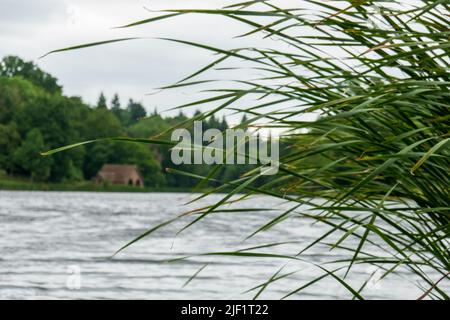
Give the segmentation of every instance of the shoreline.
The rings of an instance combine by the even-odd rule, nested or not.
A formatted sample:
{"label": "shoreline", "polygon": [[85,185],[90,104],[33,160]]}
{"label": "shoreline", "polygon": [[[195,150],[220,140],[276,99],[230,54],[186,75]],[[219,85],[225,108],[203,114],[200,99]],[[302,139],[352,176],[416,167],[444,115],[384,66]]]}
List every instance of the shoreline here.
{"label": "shoreline", "polygon": [[124,185],[98,185],[93,182],[89,181],[71,182],[73,183],[44,183],[28,181],[20,178],[9,177],[5,180],[3,176],[0,180],[0,191],[48,191],[71,192],[127,192],[142,193],[171,192],[175,193],[178,192],[191,193],[205,191],[203,190],[197,190],[194,188],[166,187],[146,187],[142,188]]}

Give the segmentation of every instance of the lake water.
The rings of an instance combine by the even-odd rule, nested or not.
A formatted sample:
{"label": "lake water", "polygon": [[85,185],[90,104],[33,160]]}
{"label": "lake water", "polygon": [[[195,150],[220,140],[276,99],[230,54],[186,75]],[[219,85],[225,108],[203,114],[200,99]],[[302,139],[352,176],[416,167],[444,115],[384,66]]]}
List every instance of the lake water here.
{"label": "lake water", "polygon": [[[287,219],[270,231],[260,233],[249,240],[244,241],[246,237],[281,212],[268,211],[215,213],[177,235],[177,231],[191,221],[193,217],[187,217],[158,231],[124,250],[112,259],[111,255],[122,246],[146,230],[168,219],[194,208],[202,207],[219,199],[224,196],[216,195],[189,205],[184,204],[198,195],[182,193],[89,193],[55,192],[11,192],[1,191],[0,196],[0,298],[7,299],[241,299],[252,298],[256,291],[244,292],[268,280],[279,268],[284,267],[282,272],[298,271],[290,277],[271,284],[259,298],[278,299],[323,273],[311,264],[286,259],[222,256],[196,256],[177,262],[165,262],[176,257],[221,251],[229,251],[273,242],[296,241],[294,243],[263,251],[294,254],[327,229],[308,220],[295,218]],[[397,276],[390,276],[385,280],[372,283],[365,292],[368,298],[399,298],[414,299],[420,295],[420,290],[413,284],[414,279],[405,272]],[[291,297],[297,299],[343,299],[348,297],[347,291],[333,279],[326,278],[317,284]],[[257,197],[242,203],[247,208],[288,208],[286,204],[268,197]],[[310,262],[319,263],[329,259],[329,248],[317,247],[301,256]],[[366,267],[360,268],[356,267],[349,281],[366,278],[375,270]],[[187,280],[207,263],[207,265],[187,286],[183,287]]]}

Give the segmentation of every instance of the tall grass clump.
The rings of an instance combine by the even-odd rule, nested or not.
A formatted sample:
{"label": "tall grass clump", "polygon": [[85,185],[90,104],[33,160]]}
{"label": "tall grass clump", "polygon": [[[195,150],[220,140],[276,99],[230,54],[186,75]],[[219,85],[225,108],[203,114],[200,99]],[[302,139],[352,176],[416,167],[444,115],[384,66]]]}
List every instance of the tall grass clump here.
{"label": "tall grass clump", "polygon": [[[266,231],[290,217],[303,217],[329,226],[328,231],[310,243],[301,245],[296,253],[281,256],[272,251],[280,243],[266,244],[260,248],[220,253],[237,256],[300,259],[312,248],[321,245],[346,252],[348,258],[335,260],[331,254],[326,262],[312,261],[323,274],[309,282],[301,284],[286,296],[299,292],[325,278],[333,278],[356,298],[362,299],[368,279],[356,287],[349,281],[356,266],[374,266],[383,272],[381,279],[405,269],[419,279],[418,285],[423,293],[416,298],[447,299],[450,269],[449,118],[450,57],[449,1],[320,1],[308,0],[295,2],[254,0],[235,4],[219,9],[171,10],[125,26],[131,27],[183,15],[218,15],[248,26],[248,32],[238,36],[264,39],[264,46],[223,49],[184,40],[169,40],[211,51],[216,55],[213,61],[191,76],[169,88],[183,86],[203,86],[209,80],[195,80],[200,74],[204,77],[214,68],[226,73],[234,69],[257,70],[260,76],[240,79],[232,85],[227,82],[215,82],[216,89],[211,90],[209,99],[185,104],[189,106],[202,106],[206,103],[217,104],[212,111],[204,111],[202,118],[226,109],[245,113],[248,117],[247,125],[254,128],[266,128],[282,132],[280,139],[285,146],[281,155],[279,173],[263,184],[255,185],[261,171],[254,170],[234,181],[217,181],[230,190],[222,201],[199,211],[195,222],[217,211],[236,194],[262,194],[288,201],[290,208],[271,221],[261,221],[261,228],[254,232]],[[214,180],[219,168],[213,168],[208,176],[199,179]],[[269,284],[286,275],[277,274],[259,289],[265,289]],[[305,120],[304,115],[316,115],[315,120]],[[244,98],[254,104],[238,104]],[[136,240],[149,234],[160,226],[150,230]],[[304,204],[309,205],[308,210],[302,210]]]}

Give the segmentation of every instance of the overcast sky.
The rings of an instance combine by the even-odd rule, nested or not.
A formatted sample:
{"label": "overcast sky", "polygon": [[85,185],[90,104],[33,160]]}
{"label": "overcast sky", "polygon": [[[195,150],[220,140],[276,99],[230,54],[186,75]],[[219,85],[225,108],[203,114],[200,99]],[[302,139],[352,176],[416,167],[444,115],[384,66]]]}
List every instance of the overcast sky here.
{"label": "overcast sky", "polygon": [[155,107],[161,110],[195,99],[196,95],[190,90],[169,91],[151,95],[146,95],[158,87],[171,84],[206,64],[214,58],[211,53],[196,48],[154,39],[147,39],[118,43],[51,55],[41,59],[37,58],[51,50],[89,42],[132,36],[145,37],[167,37],[180,38],[228,48],[238,45],[240,40],[231,40],[233,36],[249,29],[220,17],[188,16],[127,29],[111,29],[113,27],[153,16],[144,7],[154,10],[168,8],[219,7],[231,1],[211,0],[206,1],[176,0],[40,0],[33,1],[17,0],[0,0],[0,56],[17,55],[27,60],[32,60],[45,70],[58,78],[65,94],[80,96],[87,102],[92,104],[96,102],[100,92],[104,91],[109,100],[116,91],[120,94],[123,105],[131,97],[144,103],[150,112]]}
{"label": "overcast sky", "polygon": [[[148,11],[178,8],[220,8],[227,4],[239,2],[238,0],[32,0],[0,0],[0,58],[6,55],[17,55],[27,60],[32,60],[45,70],[58,78],[65,94],[80,96],[88,103],[95,104],[101,91],[104,91],[109,101],[114,93],[119,93],[123,105],[130,98],[143,102],[148,111],[162,111],[206,96],[190,88],[186,88],[155,93],[155,88],[171,84],[199,69],[215,59],[212,53],[201,49],[153,38],[161,37],[182,39],[227,49],[252,46],[267,47],[270,39],[262,40],[260,35],[251,37],[239,38],[233,37],[249,31],[249,27],[235,21],[214,15],[188,15],[126,29],[113,29],[115,27],[157,15]],[[80,44],[125,37],[144,37],[145,39],[116,43],[50,55],[42,59],[37,58],[52,50]],[[226,77],[230,79],[243,78],[248,79],[260,77],[262,75],[247,69],[231,75],[227,72]],[[297,7],[305,5],[307,9],[313,9],[310,4],[296,0],[276,0],[281,7]],[[273,41],[268,45],[273,48],[282,43],[279,41]],[[328,54],[337,55],[335,47]],[[306,115],[305,120],[315,116]],[[403,2],[411,4],[411,0]],[[206,85],[197,90],[207,88]]]}
{"label": "overcast sky", "polygon": [[[100,92],[104,92],[109,102],[117,91],[124,106],[130,97],[142,102],[149,113],[156,109],[164,115],[173,115],[179,112],[166,110],[196,100],[205,98],[210,94],[199,91],[211,88],[213,84],[194,88],[188,87],[172,90],[157,91],[156,88],[172,84],[217,59],[212,53],[199,48],[157,39],[157,37],[173,38],[202,43],[225,49],[254,46],[266,47],[271,38],[263,40],[260,34],[251,37],[237,38],[235,37],[251,30],[249,27],[233,20],[215,15],[187,15],[130,28],[115,29],[115,27],[155,16],[150,10],[190,8],[220,8],[228,4],[240,2],[236,0],[32,0],[0,0],[0,57],[7,55],[17,55],[26,60],[32,60],[44,70],[57,77],[64,90],[64,94],[72,96],[81,96],[86,103],[96,104]],[[53,54],[42,59],[38,58],[51,50],[87,43],[125,37],[142,37],[146,39],[135,40]],[[253,70],[243,69],[233,73],[220,71],[206,78],[244,79],[249,80],[261,77],[261,73]],[[306,3],[295,0],[278,0],[278,4],[286,7],[297,7]],[[239,101],[233,106],[246,107],[253,105],[250,97]],[[227,120],[233,124],[239,123],[241,117],[227,112]],[[311,120],[315,118],[315,114],[301,115],[302,120]],[[268,45],[273,48],[283,45],[281,41],[273,41]],[[195,109],[185,109],[185,113],[192,114]],[[212,107],[205,105],[202,110]]]}

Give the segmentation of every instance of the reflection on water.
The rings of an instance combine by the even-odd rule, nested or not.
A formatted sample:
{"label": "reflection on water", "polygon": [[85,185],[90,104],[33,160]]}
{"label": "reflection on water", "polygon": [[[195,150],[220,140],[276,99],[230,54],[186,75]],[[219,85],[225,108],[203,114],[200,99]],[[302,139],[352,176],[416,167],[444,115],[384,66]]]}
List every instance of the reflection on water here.
{"label": "reflection on water", "polygon": [[[309,264],[293,260],[221,256],[192,257],[182,261],[166,263],[171,258],[215,251],[228,251],[272,242],[295,241],[278,249],[278,253],[296,253],[317,236],[327,230],[324,226],[316,225],[305,219],[290,218],[270,231],[261,233],[250,240],[243,241],[247,236],[281,212],[269,211],[215,213],[176,236],[176,232],[193,219],[189,217],[159,230],[149,237],[131,246],[111,259],[111,255],[120,247],[147,229],[190,209],[201,207],[219,199],[220,194],[187,206],[183,205],[196,195],[183,193],[87,193],[33,192],[0,192],[0,298],[13,299],[25,298],[102,299],[240,299],[253,297],[255,292],[243,293],[270,278],[279,268],[285,266],[282,272],[299,271],[290,277],[279,281],[268,287],[260,298],[277,299],[321,274],[320,270]],[[380,282],[373,282],[366,291],[367,296],[373,298],[417,298],[421,293],[409,280],[408,274],[401,274]],[[348,297],[346,290],[332,279],[327,279],[290,298],[300,299],[331,299]],[[288,208],[289,205],[268,197],[257,197],[242,203],[249,208]],[[323,262],[329,253],[329,248],[321,247],[307,252],[302,258],[315,263]],[[376,270],[364,267],[351,274],[355,279],[368,276]],[[208,264],[185,288],[183,284],[207,262]]]}

